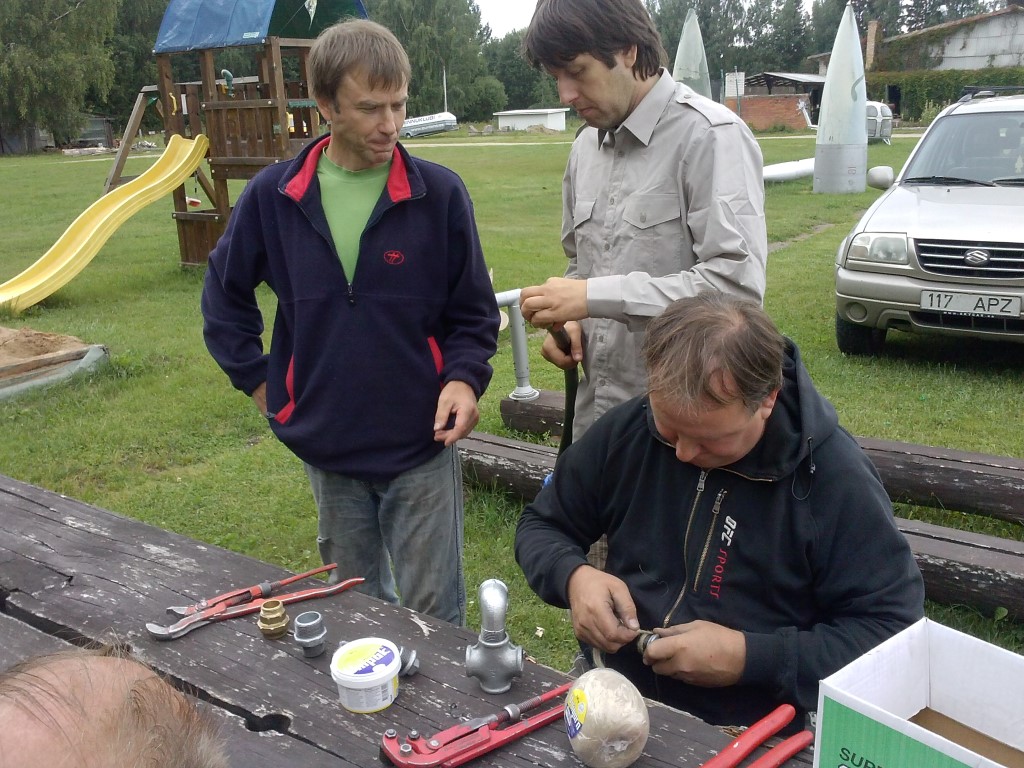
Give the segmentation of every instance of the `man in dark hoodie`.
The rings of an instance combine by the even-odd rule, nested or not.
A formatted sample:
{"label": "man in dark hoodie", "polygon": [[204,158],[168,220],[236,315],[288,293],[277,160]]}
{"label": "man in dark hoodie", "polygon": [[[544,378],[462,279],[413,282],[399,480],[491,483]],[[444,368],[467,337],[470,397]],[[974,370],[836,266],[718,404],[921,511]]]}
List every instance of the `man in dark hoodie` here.
{"label": "man in dark hoodie", "polygon": [[[805,713],[816,708],[818,681],[923,616],[923,580],[907,543],[895,525],[891,503],[873,466],[853,438],[840,426],[833,406],[816,390],[795,348],[756,303],[712,291],[678,301],[649,323],[642,349],[648,376],[648,394],[612,409],[560,457],[551,480],[522,514],[516,536],[516,557],[532,588],[549,604],[571,608],[576,637],[602,654],[604,664],[625,674],[645,695],[719,725],[750,725],[784,702]],[[604,533],[609,539],[605,573],[587,565],[586,548]]]}
{"label": "man in dark hoodie", "polygon": [[[499,315],[474,220],[472,203],[463,182],[447,168],[410,156],[397,140],[405,118],[411,69],[406,53],[391,31],[373,21],[355,20],[332,25],[317,38],[308,55],[310,89],[331,133],[312,142],[294,160],[267,167],[250,182],[236,204],[225,233],[210,256],[202,298],[206,346],[236,387],[251,397],[279,439],[304,462],[319,512],[318,545],[323,562],[339,564],[331,578],[364,577],[360,590],[433,616],[458,624],[464,623],[466,602],[462,568],[463,508],[460,461],[454,443],[471,431],[479,419],[477,402],[493,374],[489,361],[496,349]],[[265,282],[278,298],[270,354],[264,353],[262,313],[254,290]]]}

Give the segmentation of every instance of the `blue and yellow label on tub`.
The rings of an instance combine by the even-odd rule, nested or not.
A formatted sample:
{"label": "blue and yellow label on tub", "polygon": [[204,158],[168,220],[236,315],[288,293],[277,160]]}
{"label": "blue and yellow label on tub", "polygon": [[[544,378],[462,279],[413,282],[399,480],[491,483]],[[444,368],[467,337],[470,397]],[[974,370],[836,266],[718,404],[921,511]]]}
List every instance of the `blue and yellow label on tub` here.
{"label": "blue and yellow label on tub", "polygon": [[349,644],[351,647],[343,649],[336,662],[336,668],[342,673],[359,676],[366,676],[382,672],[395,663],[396,657],[389,645],[357,641]]}
{"label": "blue and yellow label on tub", "polygon": [[564,713],[564,718],[568,735],[570,739],[575,738],[581,731],[586,718],[587,710],[587,704],[586,695],[582,689],[574,688],[570,692],[565,704]]}

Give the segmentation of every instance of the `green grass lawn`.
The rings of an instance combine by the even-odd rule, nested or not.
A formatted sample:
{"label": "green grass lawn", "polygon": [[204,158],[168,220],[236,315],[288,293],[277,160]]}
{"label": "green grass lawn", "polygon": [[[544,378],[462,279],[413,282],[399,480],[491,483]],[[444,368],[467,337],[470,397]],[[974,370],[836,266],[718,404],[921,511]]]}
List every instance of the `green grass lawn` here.
{"label": "green grass lawn", "polygon": [[[18,317],[0,316],[0,324],[74,336],[110,348],[112,366],[101,374],[0,403],[0,472],[186,535],[299,570],[316,567],[315,511],[300,463],[274,439],[248,399],[234,390],[204,350],[198,304],[202,270],[181,268],[169,198],[146,208],[119,229],[83,273],[52,297]],[[1024,405],[1020,346],[1005,344],[970,344],[890,333],[884,358],[846,358],[837,351],[833,336],[833,271],[836,245],[879,192],[837,196],[813,195],[810,178],[767,187],[769,255],[766,306],[784,331],[796,341],[818,386],[836,405],[843,423],[857,435],[1014,456],[1024,456],[1024,435],[1017,418]],[[521,134],[483,139],[449,135],[410,142],[412,153],[450,166],[463,177],[473,196],[481,238],[497,291],[522,287],[562,273],[565,261],[559,245],[561,180],[571,135],[535,136]],[[0,158],[0,177],[6,181],[7,203],[0,211],[0,283],[14,276],[44,253],[80,213],[99,196],[113,159],[49,156]],[[540,661],[565,669],[575,644],[564,612],[540,604],[527,587],[512,557],[512,535],[520,504],[500,494],[474,488],[468,501],[466,568],[471,597],[482,580],[495,576],[507,582],[513,599],[509,619],[513,639]],[[1023,626],[967,610],[929,606],[931,616],[1019,651],[1024,650]],[[501,336],[492,385],[482,402],[481,430],[505,435],[498,404],[516,386],[507,330]],[[767,164],[814,156],[814,136],[765,136],[761,142]],[[560,389],[563,376],[539,357],[539,333],[531,333],[531,383],[537,388]],[[1022,527],[951,513],[943,522],[1024,540]],[[897,138],[892,146],[870,145],[869,164],[902,164],[917,138]],[[138,174],[152,158],[130,159],[125,174]],[[900,507],[901,516],[933,513]],[[263,295],[264,307],[272,313],[273,296]]]}

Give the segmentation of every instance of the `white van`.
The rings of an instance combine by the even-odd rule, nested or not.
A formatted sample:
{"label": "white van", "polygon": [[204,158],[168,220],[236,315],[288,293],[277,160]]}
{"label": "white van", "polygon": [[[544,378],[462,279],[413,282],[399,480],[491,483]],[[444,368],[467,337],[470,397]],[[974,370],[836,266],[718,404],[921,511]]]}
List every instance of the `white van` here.
{"label": "white van", "polygon": [[401,138],[410,138],[429,135],[458,129],[457,118],[449,111],[420,117],[407,118],[399,132]]}

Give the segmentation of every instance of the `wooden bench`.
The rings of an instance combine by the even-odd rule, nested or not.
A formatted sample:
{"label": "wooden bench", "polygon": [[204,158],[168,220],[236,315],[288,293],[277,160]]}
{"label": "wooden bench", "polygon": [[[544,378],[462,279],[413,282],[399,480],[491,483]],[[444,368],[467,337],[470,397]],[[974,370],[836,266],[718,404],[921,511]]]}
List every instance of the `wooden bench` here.
{"label": "wooden bench", "polygon": [[[478,634],[350,591],[336,596],[288,606],[290,616],[307,609],[321,612],[327,629],[327,653],[309,660],[292,639],[265,640],[252,616],[214,623],[171,641],[155,641],[143,629],[146,621],[166,622],[165,606],[186,604],[235,588],[282,578],[288,572],[262,562],[153,527],[0,475],[0,664],[87,641],[118,639],[129,644],[138,659],[193,692],[221,718],[234,766],[352,766],[379,768],[380,735],[388,728],[431,734],[466,718],[497,713],[502,706],[524,700],[569,679],[555,670],[529,661],[507,694],[488,696],[464,673],[465,648],[478,640]],[[417,651],[422,664],[417,675],[401,679],[398,698],[389,708],[373,714],[352,714],[339,705],[337,688],[329,674],[330,652],[341,642],[367,636],[383,637]],[[731,740],[727,733],[680,712],[651,703],[651,734],[637,768],[698,767]],[[476,766],[510,768],[576,765],[561,720],[471,763]],[[809,754],[784,763],[789,768],[809,768]]]}
{"label": "wooden bench", "polygon": [[[940,603],[971,605],[989,614],[1004,607],[1013,619],[1024,620],[1024,543],[897,518],[898,527],[906,534],[925,579],[927,597]],[[943,484],[942,499],[948,499],[953,489],[963,504],[971,504],[973,509],[1009,519],[1021,516],[1021,505],[1010,508],[1011,489],[1024,478],[1024,469],[1013,469],[1014,460],[997,461],[998,457],[990,457],[991,462],[955,457],[956,452],[933,449],[935,460],[931,461],[923,454],[899,448],[899,444],[861,440],[863,446],[878,467],[890,495],[895,501],[902,492],[912,492],[923,498],[927,489]],[[547,474],[554,470],[556,448],[476,432],[458,443],[466,475],[479,484],[501,488],[528,500],[534,498]]]}
{"label": "wooden bench", "polygon": [[[869,438],[855,437],[875,465],[892,500],[922,506],[979,514],[1024,524],[1024,506],[1021,501],[1024,490],[1024,463],[1021,459]],[[519,401],[507,397],[499,404],[503,421],[509,429],[537,434],[560,435],[564,418],[564,394],[543,389],[534,401]]]}

